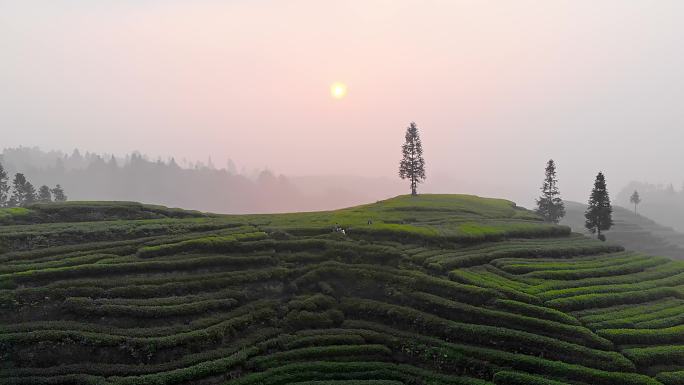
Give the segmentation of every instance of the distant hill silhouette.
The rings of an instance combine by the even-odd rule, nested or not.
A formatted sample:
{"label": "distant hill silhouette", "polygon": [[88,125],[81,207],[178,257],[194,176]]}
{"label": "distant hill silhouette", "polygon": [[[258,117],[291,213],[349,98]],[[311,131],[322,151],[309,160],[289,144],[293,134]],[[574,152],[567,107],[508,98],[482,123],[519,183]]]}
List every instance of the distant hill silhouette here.
{"label": "distant hill silhouette", "polygon": [[[684,234],[666,226],[661,225],[645,216],[636,214],[632,211],[620,206],[614,206],[614,227],[606,233],[610,242],[619,244],[630,250],[641,252],[652,255],[665,256],[678,259],[684,259]],[[561,224],[570,226],[575,232],[588,233],[584,227],[584,215],[587,205],[578,202],[566,201],[566,215]]]}

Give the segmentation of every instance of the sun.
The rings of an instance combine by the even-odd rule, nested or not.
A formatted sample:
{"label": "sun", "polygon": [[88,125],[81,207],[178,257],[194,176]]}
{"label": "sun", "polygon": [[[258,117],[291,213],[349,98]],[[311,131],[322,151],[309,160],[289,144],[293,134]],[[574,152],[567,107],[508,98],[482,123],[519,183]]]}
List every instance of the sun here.
{"label": "sun", "polygon": [[330,87],[330,92],[332,97],[336,99],[341,99],[345,97],[347,93],[347,87],[344,83],[338,82],[334,82]]}

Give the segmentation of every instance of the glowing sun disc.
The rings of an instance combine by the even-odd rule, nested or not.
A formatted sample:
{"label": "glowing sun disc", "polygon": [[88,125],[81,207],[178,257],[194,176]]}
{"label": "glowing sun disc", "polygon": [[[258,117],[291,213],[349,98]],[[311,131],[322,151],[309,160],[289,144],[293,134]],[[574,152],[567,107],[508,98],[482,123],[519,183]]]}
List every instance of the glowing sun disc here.
{"label": "glowing sun disc", "polygon": [[344,83],[336,82],[331,85],[330,90],[331,96],[336,99],[341,99],[345,97],[347,93],[347,87]]}

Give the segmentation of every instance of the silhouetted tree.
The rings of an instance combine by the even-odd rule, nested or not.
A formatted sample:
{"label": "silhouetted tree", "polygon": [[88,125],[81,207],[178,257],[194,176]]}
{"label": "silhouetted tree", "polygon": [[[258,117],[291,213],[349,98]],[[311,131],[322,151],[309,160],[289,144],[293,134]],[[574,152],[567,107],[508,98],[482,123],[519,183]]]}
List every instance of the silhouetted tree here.
{"label": "silhouetted tree", "polygon": [[399,172],[400,179],[410,179],[411,193],[413,196],[417,195],[417,184],[422,182],[426,178],[425,173],[425,164],[422,155],[423,154],[422,145],[416,124],[412,121],[406,131],[405,138],[405,142],[402,146],[402,151],[403,157],[400,163]]}
{"label": "silhouetted tree", "polygon": [[43,185],[38,189],[37,201],[41,203],[47,203],[52,202],[52,196],[51,191],[49,187],[45,185]]}
{"label": "silhouetted tree", "polygon": [[636,189],[632,195],[631,194],[630,201],[633,205],[634,203],[634,208],[635,214],[639,214],[637,212],[637,207],[640,202],[641,204],[641,199],[639,194],[637,190]]}
{"label": "silhouetted tree", "polygon": [[36,192],[34,186],[27,180],[23,174],[17,172],[13,181],[12,194],[10,200],[12,206],[25,206],[36,201]]}
{"label": "silhouetted tree", "polygon": [[7,173],[4,168],[0,162],[0,207],[7,207],[9,202],[10,196],[10,188],[9,179]]}
{"label": "silhouetted tree", "polygon": [[585,227],[593,234],[598,232],[598,238],[603,241],[605,241],[605,236],[601,234],[601,231],[607,231],[613,226],[612,215],[612,208],[608,192],[606,186],[605,178],[602,172],[599,172],[595,180],[594,186],[592,190],[585,215],[586,220]]}
{"label": "silhouetted tree", "polygon": [[63,202],[67,201],[67,197],[62,187],[58,184],[51,191],[54,201],[55,202]]}
{"label": "silhouetted tree", "polygon": [[556,175],[556,167],[554,162],[552,159],[548,161],[545,171],[545,178],[541,188],[542,194],[537,200],[537,207],[536,212],[543,217],[545,221],[553,223],[558,223],[561,218],[565,216],[565,209],[563,201],[560,197],[560,193],[557,185],[558,181]]}

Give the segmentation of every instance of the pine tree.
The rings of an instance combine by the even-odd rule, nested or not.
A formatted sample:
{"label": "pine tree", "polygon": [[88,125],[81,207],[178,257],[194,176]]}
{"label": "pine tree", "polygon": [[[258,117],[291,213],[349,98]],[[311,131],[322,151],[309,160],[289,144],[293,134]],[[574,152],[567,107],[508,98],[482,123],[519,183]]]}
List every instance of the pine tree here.
{"label": "pine tree", "polygon": [[405,142],[402,146],[402,151],[403,157],[400,163],[399,172],[400,179],[410,179],[411,193],[413,196],[417,195],[417,184],[425,180],[425,165],[423,157],[422,143],[419,136],[418,129],[415,123],[411,122],[409,127],[407,128],[405,136]]}
{"label": "pine tree", "polygon": [[537,200],[537,207],[536,212],[546,221],[552,223],[558,223],[561,218],[565,216],[565,209],[563,201],[560,197],[560,193],[557,185],[558,181],[556,175],[556,167],[554,162],[552,159],[548,161],[545,171],[545,179],[541,188],[542,194]]}
{"label": "pine tree", "polygon": [[10,201],[11,206],[25,206],[36,201],[36,192],[34,186],[25,178],[24,174],[16,173],[13,182],[12,191],[12,195]]}
{"label": "pine tree", "polygon": [[10,195],[10,188],[9,179],[7,173],[0,162],[0,207],[8,207],[9,203]]}
{"label": "pine tree", "polygon": [[597,233],[600,240],[605,241],[605,236],[600,233],[608,230],[613,226],[612,215],[612,208],[608,192],[606,186],[605,178],[602,172],[599,172],[595,180],[594,187],[592,190],[585,215],[586,221],[585,226],[592,234]]}
{"label": "pine tree", "polygon": [[26,180],[23,174],[17,173],[14,178],[12,183],[12,187],[10,199],[10,207],[14,207],[23,205],[24,199],[24,187]]}
{"label": "pine tree", "polygon": [[52,195],[49,187],[45,185],[43,185],[38,189],[37,201],[41,203],[48,203],[52,202]]}
{"label": "pine tree", "polygon": [[67,201],[67,197],[62,187],[58,184],[51,191],[51,192],[53,196],[54,202],[63,202]]}
{"label": "pine tree", "polygon": [[638,216],[637,207],[640,202],[641,204],[641,199],[639,194],[638,191],[635,190],[633,194],[631,195],[630,200],[631,203],[634,204],[634,211]]}
{"label": "pine tree", "polygon": [[25,206],[29,204],[34,203],[37,201],[37,194],[35,189],[33,185],[28,181],[26,181],[26,183],[24,187],[24,201],[23,206]]}

